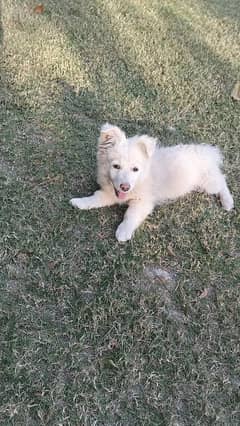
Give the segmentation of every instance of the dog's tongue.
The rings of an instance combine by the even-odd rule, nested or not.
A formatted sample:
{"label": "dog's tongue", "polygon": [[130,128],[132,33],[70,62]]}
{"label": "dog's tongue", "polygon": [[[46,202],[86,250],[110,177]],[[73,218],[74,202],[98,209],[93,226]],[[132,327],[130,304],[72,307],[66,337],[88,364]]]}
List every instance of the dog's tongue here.
{"label": "dog's tongue", "polygon": [[127,194],[123,192],[119,191],[117,191],[117,197],[122,200],[125,199],[125,198]]}

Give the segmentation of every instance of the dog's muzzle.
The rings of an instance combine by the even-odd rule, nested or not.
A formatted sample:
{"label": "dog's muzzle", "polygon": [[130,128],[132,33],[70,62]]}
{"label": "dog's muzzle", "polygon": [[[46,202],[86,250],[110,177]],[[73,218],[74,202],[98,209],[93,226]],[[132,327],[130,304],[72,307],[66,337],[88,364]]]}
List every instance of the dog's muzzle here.
{"label": "dog's muzzle", "polygon": [[[130,188],[130,187],[129,185],[129,189],[124,191],[118,190],[114,187],[114,190],[117,198],[121,200],[124,200],[126,198]],[[121,188],[121,185],[120,186]]]}

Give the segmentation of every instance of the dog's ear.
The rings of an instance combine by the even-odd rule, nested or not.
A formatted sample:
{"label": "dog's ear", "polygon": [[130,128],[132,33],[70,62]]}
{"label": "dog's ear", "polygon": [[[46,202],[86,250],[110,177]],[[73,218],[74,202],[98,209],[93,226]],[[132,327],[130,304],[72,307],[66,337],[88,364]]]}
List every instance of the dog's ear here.
{"label": "dog's ear", "polygon": [[146,156],[149,158],[152,156],[156,146],[157,139],[150,137],[146,135],[143,135],[138,138],[137,142],[140,147]]}
{"label": "dog's ear", "polygon": [[116,143],[127,140],[125,134],[119,127],[106,123],[101,128],[99,140],[99,146],[106,148],[114,146]]}

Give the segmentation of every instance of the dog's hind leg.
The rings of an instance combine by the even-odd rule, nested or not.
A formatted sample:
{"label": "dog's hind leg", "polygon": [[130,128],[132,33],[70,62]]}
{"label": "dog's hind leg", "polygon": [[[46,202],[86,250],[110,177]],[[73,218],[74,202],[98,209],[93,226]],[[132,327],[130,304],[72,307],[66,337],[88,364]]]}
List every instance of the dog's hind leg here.
{"label": "dog's hind leg", "polygon": [[105,191],[101,190],[97,190],[92,196],[80,198],[74,198],[70,200],[70,204],[74,207],[84,210],[103,207],[112,205],[116,203],[117,202],[115,198],[112,193]]}
{"label": "dog's hind leg", "polygon": [[224,185],[220,191],[219,194],[221,202],[222,205],[225,210],[229,211],[234,207],[234,203],[233,198],[225,181],[224,184]]}
{"label": "dog's hind leg", "polygon": [[203,188],[208,194],[212,194],[217,195],[221,198],[220,199],[222,206],[225,210],[229,211],[234,207],[234,203],[233,198],[230,192],[225,179],[224,175],[219,172],[220,173],[209,178],[208,178],[207,182],[204,183]]}

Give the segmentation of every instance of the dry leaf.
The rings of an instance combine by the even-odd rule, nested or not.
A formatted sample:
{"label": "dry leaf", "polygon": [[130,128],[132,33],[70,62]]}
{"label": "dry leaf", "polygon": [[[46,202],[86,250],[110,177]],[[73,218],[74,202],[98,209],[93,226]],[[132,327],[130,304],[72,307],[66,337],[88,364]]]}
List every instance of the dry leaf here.
{"label": "dry leaf", "polygon": [[238,81],[235,85],[232,91],[231,95],[233,99],[239,101],[240,99],[240,82]]}
{"label": "dry leaf", "polygon": [[49,261],[48,263],[48,267],[50,271],[53,271],[55,268],[57,264],[57,261]]}
{"label": "dry leaf", "polygon": [[34,13],[38,14],[42,14],[44,12],[44,8],[43,4],[38,4],[34,9]]}
{"label": "dry leaf", "polygon": [[171,246],[172,245],[168,245],[167,249],[170,255],[174,257],[175,256],[176,256]]}
{"label": "dry leaf", "polygon": [[202,293],[201,293],[199,297],[200,299],[208,297],[210,290],[210,288],[205,288]]}
{"label": "dry leaf", "polygon": [[116,339],[112,339],[109,343],[108,345],[108,349],[111,350],[113,350],[117,348],[118,347],[118,343]]}

